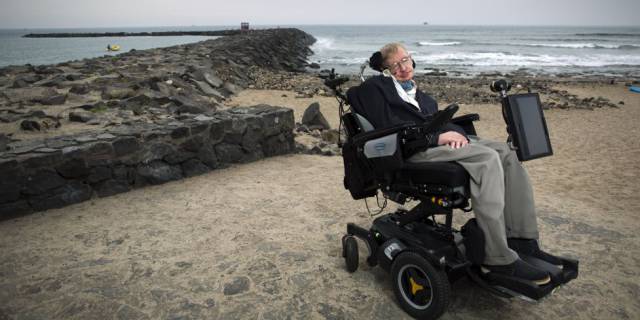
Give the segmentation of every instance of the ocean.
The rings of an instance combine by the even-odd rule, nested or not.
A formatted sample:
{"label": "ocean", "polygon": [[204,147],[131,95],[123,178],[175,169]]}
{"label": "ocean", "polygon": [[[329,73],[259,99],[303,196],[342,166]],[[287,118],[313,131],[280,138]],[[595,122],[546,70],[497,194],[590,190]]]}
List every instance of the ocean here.
{"label": "ocean", "polygon": [[[375,51],[388,42],[400,42],[406,45],[417,64],[416,73],[445,72],[451,76],[472,76],[483,73],[503,73],[522,71],[534,74],[555,75],[599,75],[633,77],[640,77],[640,27],[597,27],[501,26],[437,26],[433,25],[379,26],[324,25],[320,26],[286,26],[299,28],[314,36],[318,41],[311,47],[315,54],[308,60],[318,63],[324,69],[334,68],[340,73],[357,73],[361,64]],[[121,28],[107,29],[86,29],[0,30],[0,66],[27,64],[49,64],[71,60],[118,54],[105,51],[108,44],[120,45],[123,51],[163,47],[206,40],[214,37],[182,36],[156,37],[88,38],[37,39],[20,37],[27,33],[64,32],[123,32],[210,30],[237,28],[236,26]],[[278,27],[274,26],[257,26],[257,28]]]}

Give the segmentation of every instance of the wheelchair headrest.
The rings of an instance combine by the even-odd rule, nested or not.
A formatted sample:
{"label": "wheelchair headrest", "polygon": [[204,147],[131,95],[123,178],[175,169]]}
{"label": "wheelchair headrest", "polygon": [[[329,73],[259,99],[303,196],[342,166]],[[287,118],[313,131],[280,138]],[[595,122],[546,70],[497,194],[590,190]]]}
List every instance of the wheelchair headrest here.
{"label": "wheelchair headrest", "polygon": [[380,51],[375,51],[369,59],[369,66],[374,70],[381,72],[383,71],[383,62],[382,55]]}

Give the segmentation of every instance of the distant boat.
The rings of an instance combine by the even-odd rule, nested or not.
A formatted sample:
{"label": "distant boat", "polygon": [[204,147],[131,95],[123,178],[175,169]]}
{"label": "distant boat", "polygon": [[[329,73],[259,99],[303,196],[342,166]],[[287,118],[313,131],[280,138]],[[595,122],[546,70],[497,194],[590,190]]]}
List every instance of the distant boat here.
{"label": "distant boat", "polygon": [[118,51],[120,50],[120,46],[118,45],[110,45],[110,44],[107,46],[107,50],[110,51]]}
{"label": "distant boat", "polygon": [[428,22],[423,22],[423,25],[429,25]]}

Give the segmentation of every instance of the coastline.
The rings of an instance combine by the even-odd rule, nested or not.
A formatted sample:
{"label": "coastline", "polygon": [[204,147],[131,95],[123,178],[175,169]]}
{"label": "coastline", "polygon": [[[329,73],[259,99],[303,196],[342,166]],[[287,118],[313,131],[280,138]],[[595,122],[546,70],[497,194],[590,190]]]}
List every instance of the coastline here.
{"label": "coastline", "polygon": [[[190,178],[0,221],[0,318],[24,318],[84,319],[111,316],[134,319],[177,318],[240,319],[409,319],[395,303],[388,275],[363,263],[358,273],[346,273],[340,251],[340,238],[348,221],[367,226],[372,222],[362,202],[352,200],[342,185],[342,157],[332,155],[335,142],[327,141],[320,131],[305,129],[298,123],[294,130],[298,153],[234,165]],[[526,163],[534,188],[543,247],[551,252],[581,259],[581,276],[538,304],[495,298],[464,279],[454,284],[451,308],[443,318],[462,319],[492,318],[498,313],[505,319],[600,319],[613,317],[632,319],[640,315],[638,228],[640,157],[640,95],[627,90],[638,79],[540,77],[521,75],[510,78],[541,93],[555,155]],[[337,104],[315,73],[303,73],[306,64],[296,52],[277,55],[277,68],[270,54],[245,48],[229,39],[182,46],[134,52],[113,58],[90,59],[47,66],[17,66],[0,69],[0,115],[4,120],[0,132],[9,135],[9,146],[71,134],[103,131],[110,123],[131,124],[186,117],[168,106],[208,106],[203,115],[261,103],[293,109],[296,123],[310,104],[316,101],[334,131],[337,127]],[[467,79],[419,76],[420,88],[434,95],[442,106],[454,102],[461,103],[461,113],[480,113],[479,135],[504,142],[505,130],[499,106],[489,91],[490,76]],[[56,119],[62,126],[33,132],[20,129],[21,120],[46,121]],[[71,111],[87,111],[96,116],[97,124],[69,121]],[[44,94],[33,99],[6,91],[41,87]],[[471,216],[457,211],[454,224],[460,226]],[[182,95],[194,101],[178,105],[168,97]],[[131,98],[147,96],[142,107]],[[359,83],[352,74],[350,85]]]}

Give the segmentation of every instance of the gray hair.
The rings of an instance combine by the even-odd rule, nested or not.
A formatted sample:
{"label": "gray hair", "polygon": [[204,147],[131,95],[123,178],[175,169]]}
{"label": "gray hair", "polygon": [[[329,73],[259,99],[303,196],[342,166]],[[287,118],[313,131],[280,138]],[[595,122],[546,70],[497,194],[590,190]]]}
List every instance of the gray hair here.
{"label": "gray hair", "polygon": [[408,51],[404,45],[400,43],[394,42],[395,43],[391,43],[387,44],[380,49],[380,52],[382,57],[383,65],[387,65],[387,59],[392,55],[396,53],[402,48],[405,52],[409,52]]}

